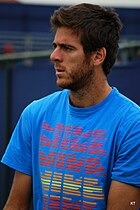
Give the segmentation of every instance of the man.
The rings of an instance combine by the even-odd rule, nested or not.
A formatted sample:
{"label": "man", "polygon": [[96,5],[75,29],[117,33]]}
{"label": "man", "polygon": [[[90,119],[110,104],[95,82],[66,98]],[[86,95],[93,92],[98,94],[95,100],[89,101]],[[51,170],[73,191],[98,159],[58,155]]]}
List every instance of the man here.
{"label": "man", "polygon": [[140,205],[140,139],[140,108],[134,103],[120,93],[116,88],[112,87],[108,84],[107,77],[115,61],[118,48],[119,36],[122,25],[118,15],[112,10],[95,5],[82,3],[78,5],[60,9],[55,11],[51,19],[52,28],[55,33],[53,45],[54,49],[50,57],[54,63],[54,67],[56,71],[57,84],[64,89],[32,103],[24,110],[15,129],[5,154],[1,161],[16,170],[10,195],[4,210],[9,210],[29,209],[31,199],[33,193],[33,204],[35,210],[58,209],[77,209],[120,210],[138,209]]}

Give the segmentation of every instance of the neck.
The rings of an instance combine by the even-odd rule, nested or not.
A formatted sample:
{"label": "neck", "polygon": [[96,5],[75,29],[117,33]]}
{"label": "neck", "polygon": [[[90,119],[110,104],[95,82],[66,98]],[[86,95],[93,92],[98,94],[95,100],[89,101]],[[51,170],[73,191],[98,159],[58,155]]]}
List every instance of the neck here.
{"label": "neck", "polygon": [[112,89],[109,85],[105,77],[102,81],[100,79],[100,83],[97,79],[95,84],[95,82],[94,81],[92,85],[87,85],[89,86],[80,89],[76,91],[70,91],[70,102],[73,106],[78,107],[85,108],[83,107],[88,107],[96,105],[106,98],[108,96]]}

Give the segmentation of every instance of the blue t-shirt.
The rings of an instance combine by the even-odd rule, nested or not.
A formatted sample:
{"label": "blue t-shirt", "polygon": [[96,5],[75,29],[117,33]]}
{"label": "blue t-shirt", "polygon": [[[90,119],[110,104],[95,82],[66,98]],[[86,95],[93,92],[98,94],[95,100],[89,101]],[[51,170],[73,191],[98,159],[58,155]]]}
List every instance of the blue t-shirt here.
{"label": "blue t-shirt", "polygon": [[88,209],[105,210],[109,188],[112,179],[140,187],[140,110],[139,106],[118,92],[117,88],[113,88],[110,94],[100,103],[94,106],[86,108],[79,108],[71,106],[69,102],[69,90],[59,91],[39,100],[35,101],[25,108],[13,133],[11,140],[3,157],[2,162],[14,169],[32,176],[33,182],[33,204],[35,210],[58,209]]}

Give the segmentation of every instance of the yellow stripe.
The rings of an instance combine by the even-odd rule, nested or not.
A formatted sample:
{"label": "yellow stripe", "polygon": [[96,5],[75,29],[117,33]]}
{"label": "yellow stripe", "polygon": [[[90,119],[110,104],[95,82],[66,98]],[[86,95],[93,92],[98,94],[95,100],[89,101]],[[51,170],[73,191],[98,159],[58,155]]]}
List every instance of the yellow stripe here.
{"label": "yellow stripe", "polygon": [[95,191],[93,190],[100,191],[102,190],[102,188],[96,187],[88,187],[84,186],[83,188],[85,191],[89,189],[90,190],[92,190]]}
{"label": "yellow stripe", "polygon": [[64,186],[68,185],[66,186],[72,186],[77,188],[78,186],[80,189],[81,185],[71,183],[73,184],[71,184],[64,182]]}

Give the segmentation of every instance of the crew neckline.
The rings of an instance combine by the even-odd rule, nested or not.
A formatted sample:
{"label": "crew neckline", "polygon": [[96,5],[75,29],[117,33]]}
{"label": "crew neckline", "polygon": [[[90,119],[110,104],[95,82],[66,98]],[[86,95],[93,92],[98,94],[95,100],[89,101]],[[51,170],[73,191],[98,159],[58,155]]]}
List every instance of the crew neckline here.
{"label": "crew neckline", "polygon": [[72,106],[69,101],[69,90],[67,95],[68,99],[68,104],[70,111],[71,114],[75,114],[78,115],[76,114],[80,115],[84,115],[89,113],[89,115],[92,111],[92,113],[95,112],[103,107],[104,107],[104,105],[109,103],[112,99],[114,94],[119,91],[114,87],[112,87],[112,89],[108,96],[103,100],[97,104],[89,107],[81,108]]}

